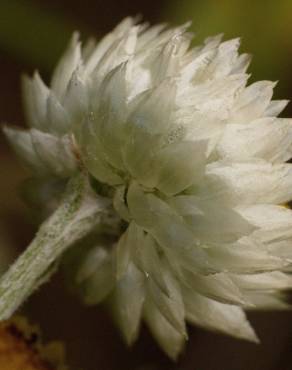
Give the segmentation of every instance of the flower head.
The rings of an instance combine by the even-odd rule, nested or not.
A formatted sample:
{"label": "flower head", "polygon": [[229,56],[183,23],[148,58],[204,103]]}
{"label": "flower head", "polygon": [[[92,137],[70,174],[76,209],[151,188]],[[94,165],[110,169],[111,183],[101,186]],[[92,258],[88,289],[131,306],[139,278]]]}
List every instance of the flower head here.
{"label": "flower head", "polygon": [[271,101],[274,84],[268,80],[247,85],[250,55],[238,53],[239,39],[221,42],[221,36],[209,37],[201,46],[190,48],[192,37],[187,25],[171,29],[161,24],[150,28],[148,24],[137,25],[133,19],[127,18],[99,42],[90,40],[83,48],[75,35],[54,73],[50,88],[45,85],[37,74],[31,79],[24,79],[24,96],[30,129],[22,132],[10,129],[6,131],[17,151],[38,173],[69,178],[75,171],[85,170],[95,180],[94,189],[110,199],[124,229],[117,239],[94,245],[78,263],[77,284],[87,304],[95,304],[107,299],[112,308],[114,316],[129,344],[137,338],[140,322],[144,319],[164,351],[175,359],[187,338],[185,320],[209,329],[254,341],[258,340],[244,313],[244,309],[273,309],[286,307],[281,291],[290,287],[292,278],[285,272],[291,264],[292,212],[283,205],[292,199],[292,166],[287,163],[292,153],[292,120],[276,118],[288,101]]}

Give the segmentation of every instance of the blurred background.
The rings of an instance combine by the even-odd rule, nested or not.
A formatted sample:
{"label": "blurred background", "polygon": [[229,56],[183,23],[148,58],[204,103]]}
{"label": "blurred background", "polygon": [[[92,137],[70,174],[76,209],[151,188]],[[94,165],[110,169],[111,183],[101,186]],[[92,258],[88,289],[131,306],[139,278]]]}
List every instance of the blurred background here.
{"label": "blurred background", "polygon": [[[78,28],[85,37],[92,34],[98,37],[109,31],[125,16],[140,14],[151,23],[164,22],[179,24],[189,20],[193,21],[192,29],[196,34],[195,42],[201,41],[204,37],[223,32],[226,38],[242,37],[242,51],[253,54],[253,62],[249,70],[252,74],[252,80],[266,79],[280,81],[275,92],[275,99],[292,98],[292,0],[286,0],[90,0],[0,0],[0,121],[19,125],[24,125],[20,92],[20,77],[23,72],[30,73],[37,68],[47,81],[72,32]],[[25,305],[24,310],[34,321],[39,323],[46,339],[62,339],[66,344],[69,364],[73,369],[94,370],[286,370],[292,370],[292,312],[249,314],[250,319],[262,341],[261,345],[250,344],[190,327],[190,337],[184,353],[176,364],[171,363],[158,348],[145,327],[133,349],[127,350],[102,307],[85,308],[64,288],[61,277],[57,275]],[[0,184],[0,274],[30,241],[36,229],[29,210],[19,196],[20,183],[27,177],[27,173],[20,165],[1,135],[0,140],[1,179]],[[283,116],[292,116],[292,103],[284,112]]]}

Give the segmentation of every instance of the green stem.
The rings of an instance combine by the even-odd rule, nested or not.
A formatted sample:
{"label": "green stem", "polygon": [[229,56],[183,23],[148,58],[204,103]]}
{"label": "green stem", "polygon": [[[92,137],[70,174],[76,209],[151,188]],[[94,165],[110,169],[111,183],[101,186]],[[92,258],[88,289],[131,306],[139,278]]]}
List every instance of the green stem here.
{"label": "green stem", "polygon": [[34,239],[30,245],[3,276],[0,281],[0,321],[9,318],[29,295],[40,285],[46,280],[47,275],[57,259],[66,249],[89,233],[94,228],[100,226],[102,230],[112,231],[113,233],[117,231],[118,221],[114,218],[109,200],[98,196],[92,192],[86,177],[82,174],[78,174],[69,181],[63,200],[58,208],[47,221],[42,224]]}

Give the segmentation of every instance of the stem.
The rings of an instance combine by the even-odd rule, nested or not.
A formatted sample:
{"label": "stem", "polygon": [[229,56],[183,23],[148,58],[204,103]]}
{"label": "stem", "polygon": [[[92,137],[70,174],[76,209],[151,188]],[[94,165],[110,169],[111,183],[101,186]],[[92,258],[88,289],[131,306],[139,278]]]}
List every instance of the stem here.
{"label": "stem", "polygon": [[63,200],[58,209],[41,226],[34,239],[29,246],[3,276],[0,280],[0,321],[10,317],[27,297],[40,285],[44,282],[54,263],[66,249],[86,235],[94,228],[98,226],[103,230],[110,231],[114,233],[117,231],[118,219],[114,219],[110,201],[93,193],[84,174],[79,174],[69,180]]}

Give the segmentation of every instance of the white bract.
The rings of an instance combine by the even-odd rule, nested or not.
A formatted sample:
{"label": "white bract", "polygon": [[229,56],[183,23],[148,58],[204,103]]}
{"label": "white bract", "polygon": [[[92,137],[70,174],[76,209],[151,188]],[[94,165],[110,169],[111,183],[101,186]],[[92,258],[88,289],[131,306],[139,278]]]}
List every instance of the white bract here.
{"label": "white bract", "polygon": [[123,225],[124,232],[111,242],[96,245],[80,260],[76,281],[87,304],[96,304],[107,298],[117,323],[129,345],[136,340],[141,320],[145,320],[164,351],[172,358],[177,357],[187,337],[185,321],[210,329],[253,341],[259,341],[244,313],[244,309],[280,309],[288,307],[281,290],[291,287],[292,279],[287,273],[292,261],[292,212],[283,205],[292,199],[292,168],[288,161],[292,153],[292,119],[276,118],[288,101],[272,101],[274,82],[262,81],[247,86],[249,58],[247,54],[238,55],[239,39],[221,42],[221,36],[208,38],[203,45],[191,49],[192,36],[186,25],[172,29],[162,25],[135,24],[135,20],[127,18],[99,42],[90,40],[83,48],[75,35],[54,73],[50,87],[45,86],[37,73],[32,79],[24,78],[24,96],[30,129],[23,131],[7,128],[6,132],[16,150],[40,175],[68,177],[79,171],[86,171],[102,189],[104,195],[112,200],[113,206]]}

